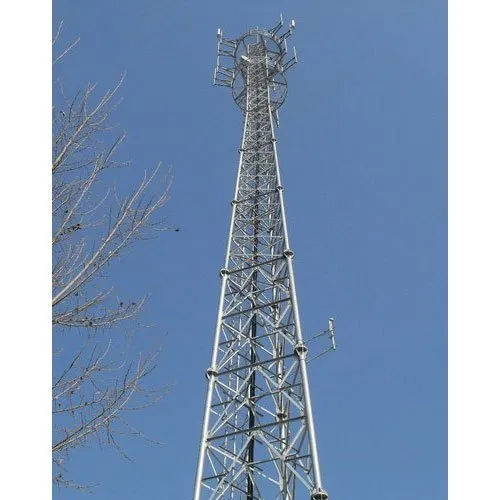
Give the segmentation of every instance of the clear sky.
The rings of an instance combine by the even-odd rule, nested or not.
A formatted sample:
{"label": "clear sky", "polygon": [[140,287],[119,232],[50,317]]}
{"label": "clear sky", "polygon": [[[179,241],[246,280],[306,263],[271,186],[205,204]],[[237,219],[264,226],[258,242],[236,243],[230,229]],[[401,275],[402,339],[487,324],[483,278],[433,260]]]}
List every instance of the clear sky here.
{"label": "clear sky", "polygon": [[[172,386],[164,402],[135,417],[134,422],[151,437],[168,443],[158,447],[126,437],[122,443],[135,462],[129,463],[112,450],[92,448],[76,451],[69,462],[70,478],[100,484],[91,498],[106,500],[157,499],[189,499],[192,493],[205,391],[204,372],[209,363],[219,288],[218,271],[223,263],[241,132],[241,116],[228,91],[211,85],[216,47],[216,29],[221,26],[227,36],[237,36],[251,26],[272,26],[281,12],[298,23],[292,43],[296,45],[300,62],[289,74],[289,93],[277,134],[303,328],[310,335],[325,328],[329,316],[336,316],[338,351],[310,365],[310,378],[324,484],[335,500],[445,500],[446,496],[446,324],[446,203],[446,4],[445,0],[225,1],[54,0],[54,21],[64,19],[66,39],[81,35],[81,43],[58,71],[68,90],[80,88],[88,81],[97,81],[102,93],[128,71],[115,121],[129,136],[121,152],[139,168],[120,174],[122,187],[134,185],[142,169],[152,167],[160,160],[173,167],[175,178],[167,216],[182,229],[136,247],[110,275],[117,289],[128,295],[152,294],[143,320],[153,326],[137,337],[146,350],[154,337],[167,332],[163,357],[151,381]],[[56,489],[55,500],[82,498],[86,493]]]}

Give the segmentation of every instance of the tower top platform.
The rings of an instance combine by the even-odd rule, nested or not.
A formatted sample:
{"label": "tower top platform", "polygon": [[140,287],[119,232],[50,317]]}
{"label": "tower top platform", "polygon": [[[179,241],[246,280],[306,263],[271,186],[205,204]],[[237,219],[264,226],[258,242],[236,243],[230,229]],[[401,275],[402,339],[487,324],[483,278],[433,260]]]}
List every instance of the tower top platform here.
{"label": "tower top platform", "polygon": [[[217,29],[217,59],[213,81],[215,85],[231,88],[234,101],[242,110],[246,112],[247,74],[248,64],[264,64],[266,68],[267,79],[269,87],[271,111],[276,111],[285,101],[288,89],[287,80],[285,74],[297,61],[296,51],[294,46],[292,56],[287,58],[288,50],[286,41],[292,34],[296,25],[295,21],[291,20],[286,31],[284,27],[282,16],[280,16],[280,21],[272,28],[252,28],[237,38],[231,39],[224,37],[221,29]],[[257,56],[255,51],[251,51],[250,46],[261,45],[263,49]]]}

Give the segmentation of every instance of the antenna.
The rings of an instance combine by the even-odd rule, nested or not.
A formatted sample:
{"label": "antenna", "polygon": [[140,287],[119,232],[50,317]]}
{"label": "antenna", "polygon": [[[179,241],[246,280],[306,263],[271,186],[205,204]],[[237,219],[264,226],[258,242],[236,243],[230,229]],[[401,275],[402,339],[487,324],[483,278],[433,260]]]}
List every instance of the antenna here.
{"label": "antenna", "polygon": [[310,345],[317,340],[323,340],[327,335],[328,342],[328,346],[322,350],[318,353],[314,354],[308,359],[308,363],[309,363],[315,360],[333,350],[336,350],[335,329],[334,319],[329,317],[328,324],[328,328],[318,333],[310,338],[307,342],[308,345]]}

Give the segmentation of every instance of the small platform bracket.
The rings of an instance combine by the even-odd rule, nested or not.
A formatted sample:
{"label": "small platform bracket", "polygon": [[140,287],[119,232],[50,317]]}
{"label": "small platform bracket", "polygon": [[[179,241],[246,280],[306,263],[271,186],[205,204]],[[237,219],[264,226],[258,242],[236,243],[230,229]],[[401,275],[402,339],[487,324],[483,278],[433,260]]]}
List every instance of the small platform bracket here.
{"label": "small platform bracket", "polygon": [[328,346],[307,360],[307,362],[310,362],[337,348],[336,344],[335,335],[335,323],[334,318],[329,318],[328,323],[328,328],[310,338],[307,342],[307,345],[314,341],[320,339],[327,337],[328,341]]}

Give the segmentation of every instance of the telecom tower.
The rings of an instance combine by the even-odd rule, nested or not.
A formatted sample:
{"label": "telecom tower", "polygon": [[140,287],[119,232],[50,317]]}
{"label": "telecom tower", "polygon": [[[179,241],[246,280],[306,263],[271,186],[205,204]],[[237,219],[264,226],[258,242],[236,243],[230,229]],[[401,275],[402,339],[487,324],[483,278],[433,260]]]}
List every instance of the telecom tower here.
{"label": "telecom tower", "polygon": [[296,25],[293,20],[285,32],[282,19],[273,29],[252,29],[235,40],[226,39],[218,29],[218,54],[213,83],[231,88],[235,102],[244,111],[244,125],[237,177],[225,263],[220,273],[222,283],[217,316],[212,361],[206,373],[208,385],[194,495],[194,499],[275,500],[307,499],[328,500],[321,478],[306,364],[307,348],[302,335],[293,268],[293,254],[289,242],[274,128],[278,123],[278,110],[287,95],[286,71],[297,62],[296,53],[287,59],[287,40]]}

